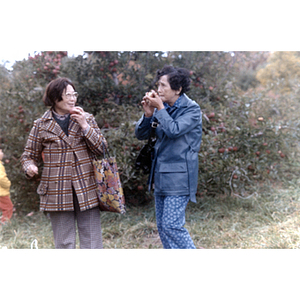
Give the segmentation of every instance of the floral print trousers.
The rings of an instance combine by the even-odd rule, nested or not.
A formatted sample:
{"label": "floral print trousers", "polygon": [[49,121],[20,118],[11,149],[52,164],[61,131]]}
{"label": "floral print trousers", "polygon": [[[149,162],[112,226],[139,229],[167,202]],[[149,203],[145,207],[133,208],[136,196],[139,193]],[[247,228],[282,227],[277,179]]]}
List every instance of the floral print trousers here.
{"label": "floral print trousers", "polygon": [[185,210],[189,200],[188,196],[156,196],[155,197],[156,219],[158,231],[164,248],[167,249],[196,249],[194,244],[186,228],[184,228],[185,222]]}

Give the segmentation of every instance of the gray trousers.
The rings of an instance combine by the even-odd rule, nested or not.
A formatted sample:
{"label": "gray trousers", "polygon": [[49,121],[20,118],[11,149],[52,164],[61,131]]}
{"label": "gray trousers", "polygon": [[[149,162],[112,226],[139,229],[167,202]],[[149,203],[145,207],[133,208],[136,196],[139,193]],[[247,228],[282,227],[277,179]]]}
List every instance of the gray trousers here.
{"label": "gray trousers", "polygon": [[80,211],[77,198],[74,191],[74,211],[57,211],[49,213],[54,237],[55,247],[57,249],[76,249],[76,220],[77,222],[78,232],[80,245],[80,249],[103,249],[101,228],[100,213],[99,207],[98,207],[83,211]]}

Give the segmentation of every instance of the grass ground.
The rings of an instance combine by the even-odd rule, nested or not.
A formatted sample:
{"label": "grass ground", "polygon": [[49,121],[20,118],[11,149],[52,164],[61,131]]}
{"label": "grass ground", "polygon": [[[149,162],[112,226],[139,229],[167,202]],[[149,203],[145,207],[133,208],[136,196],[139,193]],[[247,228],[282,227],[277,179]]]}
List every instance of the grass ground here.
{"label": "grass ground", "polygon": [[[189,203],[186,212],[186,225],[197,248],[215,249],[300,249],[300,218],[299,214],[300,208],[300,180],[295,180],[286,185],[277,186],[266,183],[257,190],[257,195],[245,200],[235,197],[210,197],[199,199],[197,204]],[[148,205],[143,207],[128,207],[126,215],[121,215],[110,213],[102,213],[102,229],[104,248],[109,249],[113,248],[122,249],[162,249],[155,222],[154,202]],[[15,249],[30,249],[34,240],[37,240],[38,249],[53,249],[54,245],[50,221],[44,213],[36,212],[27,216],[14,216],[9,224],[0,227],[0,248]]]}

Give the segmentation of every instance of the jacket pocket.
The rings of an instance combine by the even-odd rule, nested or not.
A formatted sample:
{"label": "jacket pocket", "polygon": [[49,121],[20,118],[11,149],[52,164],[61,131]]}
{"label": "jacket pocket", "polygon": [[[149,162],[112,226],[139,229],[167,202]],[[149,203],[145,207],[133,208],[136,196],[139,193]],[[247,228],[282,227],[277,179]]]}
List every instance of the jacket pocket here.
{"label": "jacket pocket", "polygon": [[173,173],[178,172],[187,172],[187,167],[186,163],[170,163],[172,164],[166,163],[161,163],[159,168],[159,172],[165,173],[169,173],[169,172]]}
{"label": "jacket pocket", "polygon": [[46,195],[48,190],[48,184],[46,183],[41,182],[38,187],[37,190],[37,194],[42,195]]}
{"label": "jacket pocket", "polygon": [[179,192],[188,191],[188,177],[187,166],[185,162],[181,163],[169,163],[171,164],[162,163],[159,167],[159,176],[160,182],[155,182],[155,187],[157,184],[159,185],[161,190],[164,191],[170,191]]}

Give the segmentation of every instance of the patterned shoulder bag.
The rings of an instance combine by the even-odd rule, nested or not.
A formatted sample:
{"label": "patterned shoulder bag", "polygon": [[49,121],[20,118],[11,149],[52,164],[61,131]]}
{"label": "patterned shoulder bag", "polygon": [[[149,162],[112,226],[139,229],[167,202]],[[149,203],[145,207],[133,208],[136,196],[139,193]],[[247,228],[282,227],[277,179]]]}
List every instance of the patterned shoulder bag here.
{"label": "patterned shoulder bag", "polygon": [[[103,151],[103,159],[99,160],[93,160],[93,164],[96,182],[98,190],[98,195],[100,210],[103,211],[108,211],[123,214],[125,213],[125,199],[123,190],[121,182],[115,157],[111,157],[104,143],[102,143]],[[107,152],[108,157],[105,156]]]}

